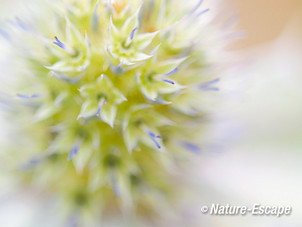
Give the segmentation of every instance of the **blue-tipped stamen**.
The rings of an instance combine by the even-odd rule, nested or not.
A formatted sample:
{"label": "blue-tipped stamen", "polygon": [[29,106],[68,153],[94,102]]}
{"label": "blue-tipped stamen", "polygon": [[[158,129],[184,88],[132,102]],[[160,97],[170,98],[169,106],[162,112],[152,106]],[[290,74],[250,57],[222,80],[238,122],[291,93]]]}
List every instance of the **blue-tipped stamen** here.
{"label": "blue-tipped stamen", "polygon": [[131,43],[134,37],[135,32],[138,28],[139,27],[135,27],[131,32],[128,38],[125,43],[125,47],[128,47]]}
{"label": "blue-tipped stamen", "polygon": [[131,32],[129,37],[131,41],[133,40],[134,36],[135,33],[138,28],[139,27],[135,27]]}
{"label": "blue-tipped stamen", "polygon": [[175,69],[168,73],[163,75],[164,76],[169,76],[177,72],[178,70],[177,66]]}
{"label": "blue-tipped stamen", "polygon": [[19,17],[16,17],[16,21],[18,26],[22,29],[26,31],[29,31],[30,30],[29,26],[22,21]]}
{"label": "blue-tipped stamen", "polygon": [[65,47],[64,43],[61,42],[57,37],[57,36],[54,37],[56,41],[52,43],[58,46],[63,49],[65,49]]}
{"label": "blue-tipped stamen", "polygon": [[102,105],[99,105],[96,116],[100,116],[100,113]]}
{"label": "blue-tipped stamen", "polygon": [[23,94],[18,94],[16,95],[20,98],[27,99],[32,99],[40,97],[38,94],[27,95]]}
{"label": "blue-tipped stamen", "polygon": [[54,36],[55,40],[53,43],[54,44],[63,49],[68,53],[74,56],[76,55],[76,51],[72,48],[70,46],[66,45],[57,38],[57,36]]}
{"label": "blue-tipped stamen", "polygon": [[71,160],[78,152],[79,148],[79,144],[77,143],[76,143],[71,150],[68,156],[68,160]]}
{"label": "blue-tipped stamen", "polygon": [[111,64],[110,67],[113,72],[118,75],[123,74],[121,73],[125,72],[125,69],[123,69],[123,62],[121,62],[121,63],[116,66],[115,66]]}
{"label": "blue-tipped stamen", "polygon": [[[119,75],[126,72],[131,69],[131,67],[123,68],[123,62],[122,62],[118,65],[116,66],[112,63],[105,50],[104,49],[104,53],[107,60],[109,64],[110,70],[116,74]],[[110,51],[108,47],[107,48],[108,53]]]}
{"label": "blue-tipped stamen", "polygon": [[218,90],[220,89],[216,87],[212,87],[212,85],[220,81],[220,79],[218,78],[216,79],[215,79],[211,81],[204,83],[200,85],[199,84],[199,89],[204,90],[220,91]]}
{"label": "blue-tipped stamen", "polygon": [[0,28],[0,36],[1,36],[6,39],[9,40],[10,38],[10,36],[4,29]]}
{"label": "blue-tipped stamen", "polygon": [[25,167],[26,170],[29,170],[36,167],[44,161],[42,158],[34,158],[30,159]]}
{"label": "blue-tipped stamen", "polygon": [[169,83],[173,85],[176,84],[174,82],[170,80],[162,79],[163,82]]}
{"label": "blue-tipped stamen", "polygon": [[204,0],[199,0],[195,7],[192,9],[191,13],[193,13],[199,8],[203,1]]}
{"label": "blue-tipped stamen", "polygon": [[31,170],[37,167],[42,164],[45,160],[45,158],[41,157],[35,157],[33,158],[32,158],[28,161],[22,165],[20,167],[22,171],[26,171]]}
{"label": "blue-tipped stamen", "polygon": [[68,78],[64,76],[57,72],[53,71],[52,70],[52,74],[59,79],[60,79],[69,83],[73,83],[72,84],[79,82],[83,77],[86,73],[86,71],[83,71],[83,73],[81,73],[76,77],[72,78]]}
{"label": "blue-tipped stamen", "polygon": [[181,143],[184,148],[194,153],[199,154],[200,154],[201,150],[200,147],[194,144],[187,142],[183,142]]}
{"label": "blue-tipped stamen", "polygon": [[121,71],[123,66],[123,65],[122,61],[119,65],[116,66],[118,67],[116,67],[118,71]]}
{"label": "blue-tipped stamen", "polygon": [[148,132],[150,136],[157,138],[161,138],[161,137],[157,135],[150,131]]}
{"label": "blue-tipped stamen", "polygon": [[100,117],[100,114],[102,106],[107,103],[105,99],[103,97],[99,103],[98,109],[96,115],[98,117]]}
{"label": "blue-tipped stamen", "polygon": [[206,9],[200,12],[195,16],[198,17],[209,11],[211,9],[207,8],[209,9]]}
{"label": "blue-tipped stamen", "polygon": [[161,147],[156,139],[158,138],[162,138],[159,136],[154,134],[153,132],[149,131],[147,132],[149,136],[155,144],[157,147],[158,148],[160,149]]}

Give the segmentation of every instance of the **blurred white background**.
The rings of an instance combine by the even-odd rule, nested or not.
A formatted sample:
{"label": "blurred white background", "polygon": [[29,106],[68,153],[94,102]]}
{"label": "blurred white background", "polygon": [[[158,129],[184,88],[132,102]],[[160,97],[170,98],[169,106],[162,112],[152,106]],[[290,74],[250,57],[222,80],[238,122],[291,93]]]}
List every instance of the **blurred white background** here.
{"label": "blurred white background", "polygon": [[201,162],[201,180],[209,187],[206,198],[208,204],[214,203],[251,206],[255,203],[260,203],[264,205],[292,206],[292,215],[279,218],[275,217],[255,217],[251,215],[243,216],[215,216],[203,215],[205,226],[282,226],[286,227],[297,226],[302,226],[302,176],[302,88],[302,19],[301,15],[302,1],[263,1],[259,0],[251,1],[229,0],[237,11],[241,19],[239,28],[246,30],[248,34],[247,39],[237,42],[233,48],[239,50],[238,56],[242,65],[244,65],[242,73],[246,78],[244,86],[245,91],[241,98],[226,104],[228,113],[231,117],[233,123],[241,126],[240,135],[236,141],[229,147],[227,153],[208,157]]}

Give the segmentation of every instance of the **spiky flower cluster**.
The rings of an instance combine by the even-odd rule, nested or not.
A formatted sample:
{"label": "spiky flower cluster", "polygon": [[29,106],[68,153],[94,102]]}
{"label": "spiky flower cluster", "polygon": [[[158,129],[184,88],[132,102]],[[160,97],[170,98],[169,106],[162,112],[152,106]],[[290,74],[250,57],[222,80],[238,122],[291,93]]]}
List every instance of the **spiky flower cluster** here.
{"label": "spiky flower cluster", "polygon": [[127,211],[136,209],[143,214],[155,207],[153,198],[160,194],[168,198],[172,190],[168,172],[173,171],[175,161],[187,150],[199,154],[201,146],[204,116],[202,101],[205,93],[218,90],[217,85],[218,80],[209,70],[213,64],[211,51],[222,44],[215,41],[221,38],[217,29],[208,24],[206,19],[208,10],[201,6],[202,1],[198,1],[196,6],[186,7],[186,1],[159,0],[133,1],[127,0],[105,1],[83,1],[65,1],[51,6],[48,10],[55,13],[54,20],[48,24],[36,21],[34,25],[18,19],[16,23],[22,35],[22,45],[27,47],[21,54],[29,71],[21,76],[17,93],[17,100],[20,104],[11,116],[22,119],[22,123],[18,125],[21,131],[25,132],[26,142],[16,144],[24,146],[15,155],[14,161],[23,162],[21,175],[25,181],[61,195],[64,199],[68,212],[82,209],[89,213],[100,215],[100,210],[107,211],[119,205]]}

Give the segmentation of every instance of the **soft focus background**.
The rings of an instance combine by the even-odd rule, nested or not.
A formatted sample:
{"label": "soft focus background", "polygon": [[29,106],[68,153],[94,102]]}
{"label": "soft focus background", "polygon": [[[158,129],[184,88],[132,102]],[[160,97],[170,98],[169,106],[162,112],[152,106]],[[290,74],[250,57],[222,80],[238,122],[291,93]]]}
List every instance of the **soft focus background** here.
{"label": "soft focus background", "polygon": [[234,43],[233,49],[240,51],[237,56],[242,65],[241,72],[245,81],[238,86],[243,86],[244,90],[242,97],[229,102],[225,110],[231,117],[233,123],[240,126],[238,139],[223,154],[207,157],[200,165],[200,179],[208,184],[203,197],[207,204],[216,203],[238,205],[246,205],[250,206],[255,203],[280,206],[285,205],[292,206],[292,214],[281,218],[265,216],[254,217],[250,215],[244,216],[223,216],[219,217],[206,215],[201,216],[206,226],[250,226],[295,227],[302,226],[302,164],[302,91],[301,87],[302,81],[302,0],[255,0],[251,1],[233,0],[228,0],[240,17],[238,28],[247,31],[247,38]]}
{"label": "soft focus background", "polygon": [[[232,9],[236,15],[241,18],[237,28],[247,31],[247,39],[236,41],[230,49],[236,51],[233,62],[238,62],[236,77],[242,77],[234,83],[222,83],[221,90],[240,90],[240,93],[235,93],[232,98],[224,103],[220,110],[226,118],[218,118],[217,128],[224,127],[219,123],[233,126],[234,130],[227,131],[223,138],[232,138],[232,143],[228,143],[225,152],[217,154],[206,153],[201,156],[190,170],[195,182],[201,186],[197,189],[201,197],[185,204],[192,209],[191,214],[197,222],[205,226],[213,226],[282,227],[298,227],[302,225],[302,91],[302,0],[255,0],[251,1],[233,0],[224,0],[225,4],[231,5],[226,10]],[[243,216],[213,216],[200,214],[201,205],[209,205],[213,203],[251,206],[255,203],[273,206],[292,206],[292,215],[278,218],[273,216],[260,216],[254,217],[250,214]],[[38,198],[20,197],[0,201],[0,223],[8,223],[4,226],[21,226],[32,218],[40,203]],[[0,19],[4,18],[12,12],[18,12],[19,7],[16,0],[12,1],[1,0],[0,5]]]}

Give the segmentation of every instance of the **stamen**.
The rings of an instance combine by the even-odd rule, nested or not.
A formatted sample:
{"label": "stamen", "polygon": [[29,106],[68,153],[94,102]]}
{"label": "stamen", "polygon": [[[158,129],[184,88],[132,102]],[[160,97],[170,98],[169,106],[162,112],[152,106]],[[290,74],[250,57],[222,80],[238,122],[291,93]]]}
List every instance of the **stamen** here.
{"label": "stamen", "polygon": [[99,105],[96,115],[98,117],[100,117],[100,114],[102,106],[108,102],[106,101],[103,97],[99,103]]}
{"label": "stamen", "polygon": [[22,94],[18,94],[16,95],[20,98],[27,99],[31,99],[41,97],[37,94],[28,95]]}
{"label": "stamen", "polygon": [[4,29],[0,28],[0,36],[1,36],[6,39],[9,40],[10,38],[10,36]]}
{"label": "stamen", "polygon": [[123,73],[124,69],[123,68],[123,62],[122,62],[116,66],[113,66],[113,71],[118,75],[122,73]]}
{"label": "stamen", "polygon": [[56,41],[52,43],[58,46],[63,49],[65,49],[65,47],[64,43],[61,42],[57,37],[57,36],[54,37]]}
{"label": "stamen", "polygon": [[201,150],[199,147],[199,146],[196,145],[188,142],[183,142],[181,143],[184,148],[194,153],[199,154],[200,154]]}
{"label": "stamen", "polygon": [[[116,66],[112,63],[107,54],[105,50],[104,49],[104,53],[107,60],[109,64],[110,70],[116,74],[119,75],[128,71],[132,69],[132,67],[123,68],[123,62],[122,62],[118,65]],[[108,48],[107,46],[107,51],[109,51]],[[133,68],[135,67],[134,65]]]}
{"label": "stamen", "polygon": [[133,40],[135,32],[138,28],[139,27],[135,27],[131,32],[129,37],[131,41]]}
{"label": "stamen", "polygon": [[178,70],[177,66],[175,69],[168,73],[163,75],[164,76],[169,76],[177,72]]}
{"label": "stamen", "polygon": [[96,116],[100,116],[101,106],[102,105],[99,105]]}
{"label": "stamen", "polygon": [[73,56],[75,56],[77,52],[72,48],[70,46],[66,45],[57,38],[57,36],[54,36],[55,40],[53,43],[54,44],[63,49],[68,53]]}
{"label": "stamen", "polygon": [[156,135],[152,132],[151,131],[147,131],[148,134],[157,147],[158,148],[160,149],[161,148],[157,140],[155,139],[158,138],[162,138],[160,136]]}
{"label": "stamen", "polygon": [[116,181],[116,177],[114,173],[112,172],[114,171],[110,171],[110,179],[113,190],[115,195],[119,196],[120,195],[120,191],[118,185]]}
{"label": "stamen", "polygon": [[[83,77],[86,73],[87,71],[85,70],[76,77],[72,78],[68,78],[64,76],[57,72],[53,71],[52,70],[52,75],[62,80],[73,84],[79,82]],[[47,68],[51,70],[51,68],[47,67],[45,68]]]}
{"label": "stamen", "polygon": [[110,55],[111,56],[115,58],[117,58],[117,55],[113,53],[108,44],[107,46],[107,51]]}
{"label": "stamen", "polygon": [[139,27],[135,27],[131,32],[127,40],[126,41],[125,46],[128,47],[131,43],[134,37],[135,32],[138,28]]}
{"label": "stamen", "polygon": [[199,8],[203,1],[204,0],[199,0],[196,6],[192,9],[191,13],[193,13]]}
{"label": "stamen", "polygon": [[68,156],[68,160],[70,161],[73,157],[73,156],[77,154],[79,149],[79,143],[76,142],[76,143],[72,149],[71,150]]}
{"label": "stamen", "polygon": [[161,137],[157,135],[150,131],[149,130],[149,135],[156,138],[161,138]]}
{"label": "stamen", "polygon": [[205,13],[209,11],[211,9],[207,8],[209,9],[206,9],[197,14],[196,17],[198,17]]}
{"label": "stamen", "polygon": [[200,85],[199,84],[199,89],[206,90],[219,91],[219,88],[215,87],[212,87],[210,86],[220,81],[220,79],[218,78],[216,79],[215,79],[211,81],[204,83]]}
{"label": "stamen", "polygon": [[170,80],[162,79],[161,81],[169,83],[173,85],[176,84],[174,82]]}
{"label": "stamen", "polygon": [[19,17],[16,17],[16,21],[18,26],[22,29],[26,31],[29,31],[30,30],[29,26],[22,21]]}
{"label": "stamen", "polygon": [[28,171],[33,169],[37,167],[44,162],[44,159],[42,158],[33,158],[31,159],[25,163],[20,166],[20,169],[23,171]]}

